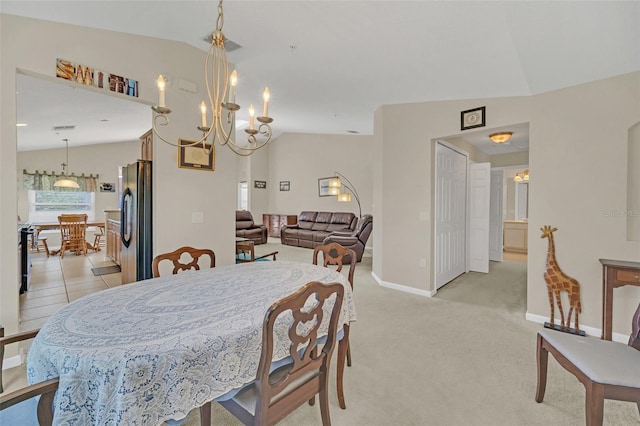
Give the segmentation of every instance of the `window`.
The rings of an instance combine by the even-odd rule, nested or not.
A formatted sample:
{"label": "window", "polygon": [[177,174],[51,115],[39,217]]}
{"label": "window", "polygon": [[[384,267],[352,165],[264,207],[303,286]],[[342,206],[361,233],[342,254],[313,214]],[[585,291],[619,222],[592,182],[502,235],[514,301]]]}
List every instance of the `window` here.
{"label": "window", "polygon": [[53,222],[57,222],[60,214],[84,213],[88,215],[88,221],[95,221],[95,192],[67,191],[28,190],[29,217],[29,222],[36,223]]}
{"label": "window", "polygon": [[238,210],[248,210],[248,184],[245,180],[244,182],[240,182],[238,185]]}

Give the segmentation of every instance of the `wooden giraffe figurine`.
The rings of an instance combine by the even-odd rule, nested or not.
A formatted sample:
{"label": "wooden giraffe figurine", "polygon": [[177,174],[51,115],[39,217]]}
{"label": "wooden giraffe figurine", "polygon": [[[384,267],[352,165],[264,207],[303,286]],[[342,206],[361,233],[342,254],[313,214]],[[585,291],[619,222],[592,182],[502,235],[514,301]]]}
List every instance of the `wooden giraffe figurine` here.
{"label": "wooden giraffe figurine", "polygon": [[[554,302],[554,296],[558,307],[561,319],[561,327],[566,328],[570,327],[571,317],[575,309],[575,317],[574,326],[576,331],[579,331],[579,324],[578,317],[581,312],[580,291],[580,286],[577,280],[568,276],[562,272],[556,261],[553,235],[557,228],[546,225],[541,228],[542,233],[541,238],[548,238],[549,242],[548,251],[544,276],[547,286],[551,311],[550,322],[552,328],[554,325],[554,313],[555,309]],[[568,293],[570,307],[565,327],[565,321],[560,294],[563,290]]]}

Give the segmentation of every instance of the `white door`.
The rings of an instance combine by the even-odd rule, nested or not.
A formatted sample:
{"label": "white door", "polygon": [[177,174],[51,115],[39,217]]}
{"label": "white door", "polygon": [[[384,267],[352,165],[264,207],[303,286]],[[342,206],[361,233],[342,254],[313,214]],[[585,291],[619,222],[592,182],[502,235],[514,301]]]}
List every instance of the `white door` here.
{"label": "white door", "polygon": [[491,170],[490,210],[489,252],[489,260],[494,261],[503,261],[503,214],[504,170]]}
{"label": "white door", "polygon": [[436,230],[435,249],[435,280],[437,289],[465,272],[466,236],[466,196],[467,156],[437,142],[436,147],[436,211],[435,226]]}
{"label": "white door", "polygon": [[470,165],[469,196],[469,270],[478,272],[489,273],[489,252],[490,182],[491,178],[490,163],[476,163]]}

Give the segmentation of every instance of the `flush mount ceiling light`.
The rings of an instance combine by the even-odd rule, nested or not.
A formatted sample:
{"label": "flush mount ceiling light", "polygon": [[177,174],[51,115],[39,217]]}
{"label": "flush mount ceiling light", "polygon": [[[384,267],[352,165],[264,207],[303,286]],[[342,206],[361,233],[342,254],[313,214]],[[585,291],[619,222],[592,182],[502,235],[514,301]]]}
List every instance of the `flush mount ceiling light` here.
{"label": "flush mount ceiling light", "polygon": [[[222,0],[218,1],[218,14],[215,31],[211,35],[210,42],[211,44],[206,56],[204,70],[208,105],[203,100],[200,105],[201,113],[201,126],[196,127],[202,132],[202,136],[199,140],[186,144],[184,142],[180,145],[169,141],[159,134],[158,126],[166,126],[169,122],[168,115],[172,112],[165,104],[166,82],[161,74],[157,81],[159,92],[159,102],[157,106],[152,107],[154,114],[152,125],[154,134],[161,140],[169,145],[181,147],[190,146],[201,146],[206,152],[206,140],[212,135],[212,144],[217,143],[222,146],[226,145],[235,153],[242,156],[248,156],[268,143],[272,135],[270,123],[274,120],[268,116],[268,106],[270,95],[268,87],[263,90],[263,107],[261,116],[255,117],[255,110],[253,105],[249,105],[249,128],[244,130],[248,135],[246,143],[236,143],[235,138],[235,113],[241,106],[235,103],[235,95],[238,78],[236,71],[229,73],[229,66],[225,44],[226,39],[222,31],[224,20],[222,5]],[[258,119],[259,125],[255,126],[254,119]],[[209,107],[212,114],[206,115]]]}
{"label": "flush mount ceiling light", "polygon": [[59,179],[54,183],[54,187],[58,187],[71,188],[79,189],[79,184],[76,182],[68,178],[67,173],[67,168],[69,163],[68,156],[68,139],[62,139],[65,143],[66,147],[66,161],[61,164],[63,168],[63,178]]}
{"label": "flush mount ceiling light", "polygon": [[488,135],[490,136],[488,137],[495,143],[501,144],[507,142],[511,137],[513,133],[514,132],[499,132]]}

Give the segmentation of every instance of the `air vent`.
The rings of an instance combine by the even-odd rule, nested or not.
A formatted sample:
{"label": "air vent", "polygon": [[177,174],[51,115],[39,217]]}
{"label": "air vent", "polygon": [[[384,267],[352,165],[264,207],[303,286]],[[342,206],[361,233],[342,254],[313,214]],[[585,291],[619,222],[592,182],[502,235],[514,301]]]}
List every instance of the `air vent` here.
{"label": "air vent", "polygon": [[[225,49],[227,53],[240,49],[242,46],[237,43],[225,38]],[[205,43],[210,44],[211,44],[212,36],[214,34],[209,34],[202,38],[202,39]]]}
{"label": "air vent", "polygon": [[56,132],[63,131],[67,131],[74,130],[76,126],[74,125],[63,125],[59,126],[54,126],[53,125],[52,130]]}

